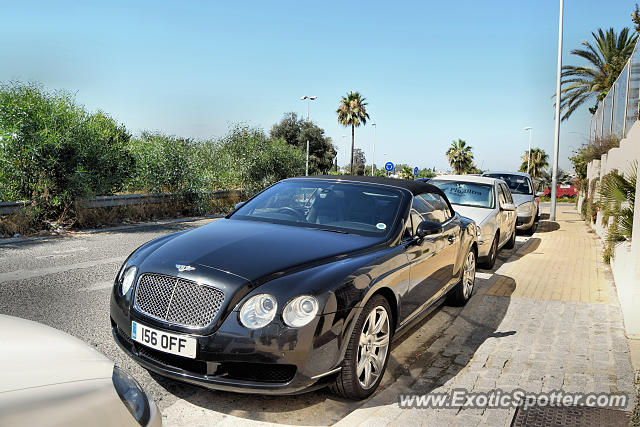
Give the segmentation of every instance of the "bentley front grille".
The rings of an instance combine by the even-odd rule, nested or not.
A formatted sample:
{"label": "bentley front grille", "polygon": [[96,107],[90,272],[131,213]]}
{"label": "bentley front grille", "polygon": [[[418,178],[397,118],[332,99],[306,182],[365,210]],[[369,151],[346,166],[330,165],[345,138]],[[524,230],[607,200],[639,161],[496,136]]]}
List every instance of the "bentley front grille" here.
{"label": "bentley front grille", "polygon": [[142,313],[166,322],[187,327],[200,328],[207,326],[213,321],[221,307],[224,299],[223,292],[215,288],[202,285],[190,280],[157,274],[142,274],[139,279],[135,292],[135,307]]}

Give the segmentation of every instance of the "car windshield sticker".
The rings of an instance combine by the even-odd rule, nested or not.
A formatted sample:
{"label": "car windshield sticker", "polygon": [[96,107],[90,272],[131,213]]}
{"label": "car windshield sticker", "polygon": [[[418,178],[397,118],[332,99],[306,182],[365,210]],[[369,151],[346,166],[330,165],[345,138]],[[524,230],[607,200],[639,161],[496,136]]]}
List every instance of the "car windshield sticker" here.
{"label": "car windshield sticker", "polygon": [[382,223],[377,223],[376,226],[378,229],[382,230],[386,229],[386,224]]}

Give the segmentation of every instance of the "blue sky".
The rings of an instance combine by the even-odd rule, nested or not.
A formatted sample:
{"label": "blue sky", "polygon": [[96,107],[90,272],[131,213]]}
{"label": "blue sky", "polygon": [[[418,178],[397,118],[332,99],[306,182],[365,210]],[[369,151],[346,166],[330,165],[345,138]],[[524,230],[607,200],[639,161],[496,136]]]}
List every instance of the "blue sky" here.
{"label": "blue sky", "polygon": [[[533,144],[552,154],[554,123],[552,95],[555,89],[557,40],[558,0],[523,1],[311,2],[178,2],[144,1],[74,2],[0,1],[4,24],[0,28],[0,81],[33,80],[50,88],[71,90],[89,110],[103,109],[134,132],[149,129],[189,137],[223,136],[231,123],[244,122],[267,130],[289,110],[307,115],[302,94],[319,96],[311,105],[311,119],[323,127],[339,149],[339,163],[343,164],[344,146],[342,135],[351,133],[338,125],[335,113],[340,97],[350,90],[358,90],[368,99],[371,121],[377,123],[376,163],[381,165],[384,152],[387,160],[423,167],[447,168],[445,152],[452,139],[463,138],[474,148],[476,163],[483,168],[516,169],[527,146],[526,126],[533,126]],[[565,0],[564,64],[577,63],[568,53],[599,27],[629,27],[634,1]],[[569,169],[568,155],[588,137],[589,114],[585,106],[562,124],[560,166]],[[373,130],[370,125],[356,129],[356,144],[371,161]]]}

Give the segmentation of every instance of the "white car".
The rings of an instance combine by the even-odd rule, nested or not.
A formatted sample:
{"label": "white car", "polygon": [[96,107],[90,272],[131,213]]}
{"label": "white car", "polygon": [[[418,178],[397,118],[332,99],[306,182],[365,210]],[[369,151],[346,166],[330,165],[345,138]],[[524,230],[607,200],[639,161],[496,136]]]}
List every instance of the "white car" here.
{"label": "white car", "polygon": [[106,357],[85,343],[65,333],[38,323],[0,314],[0,426],[6,427],[13,426],[162,426],[162,417],[155,403],[141,388],[135,380]]}
{"label": "white car", "polygon": [[493,268],[499,249],[503,247],[513,248],[515,243],[516,229],[516,210],[511,193],[505,182],[499,179],[468,175],[445,175],[431,179],[429,183],[438,187],[444,192],[454,208],[459,214],[475,221],[478,227],[478,261],[481,266],[488,269]]}

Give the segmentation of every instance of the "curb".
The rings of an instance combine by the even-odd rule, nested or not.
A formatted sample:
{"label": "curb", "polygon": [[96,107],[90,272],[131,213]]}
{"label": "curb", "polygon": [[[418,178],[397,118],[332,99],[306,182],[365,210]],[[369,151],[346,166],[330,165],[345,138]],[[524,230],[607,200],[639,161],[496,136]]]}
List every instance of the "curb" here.
{"label": "curb", "polygon": [[222,218],[226,215],[217,214],[210,215],[195,217],[191,217],[163,220],[127,225],[110,227],[106,228],[81,230],[49,235],[39,236],[30,236],[14,238],[0,238],[0,246],[7,244],[29,242],[44,240],[56,238],[73,237],[79,235],[87,235],[112,232],[140,228],[173,224],[187,223],[201,220],[210,219]]}

